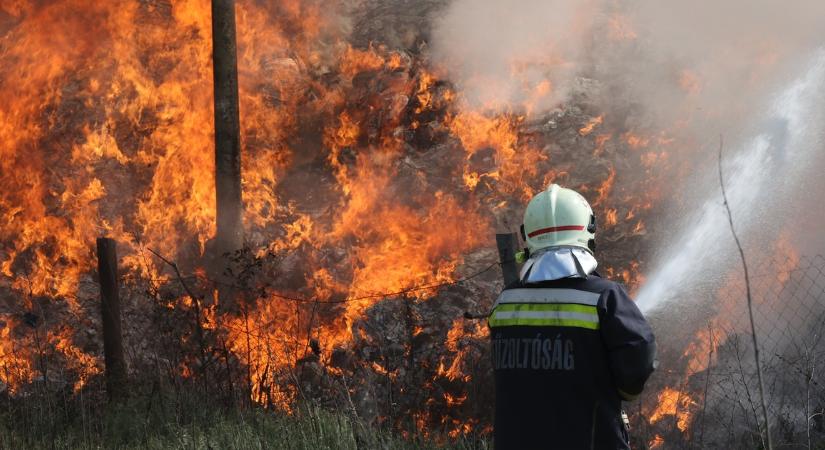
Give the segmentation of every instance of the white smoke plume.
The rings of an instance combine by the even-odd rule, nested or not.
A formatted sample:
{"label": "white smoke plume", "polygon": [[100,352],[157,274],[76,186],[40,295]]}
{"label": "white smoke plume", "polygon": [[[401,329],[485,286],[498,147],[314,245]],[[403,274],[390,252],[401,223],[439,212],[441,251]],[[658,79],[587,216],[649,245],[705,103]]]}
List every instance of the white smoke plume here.
{"label": "white smoke plume", "polygon": [[585,37],[583,32],[589,28],[591,21],[589,14],[591,7],[588,2],[527,0],[514,5],[507,2],[463,0],[454,0],[445,10],[434,26],[431,42],[434,63],[447,70],[448,76],[458,84],[471,106],[501,110],[529,106],[548,108],[559,102],[577,71]]}
{"label": "white smoke plume", "polygon": [[[433,59],[460,85],[471,105],[510,109],[534,105],[534,111],[555,106],[567,98],[577,76],[596,78],[607,87],[618,89],[635,103],[642,103],[650,117],[672,120],[689,118],[697,121],[734,118],[746,115],[753,100],[768,91],[772,85],[798,72],[806,55],[825,42],[825,1],[801,0],[788,2],[736,0],[683,2],[675,0],[603,1],[556,0],[528,0],[515,3],[490,0],[455,0],[448,4],[434,24],[431,41]],[[552,85],[552,92],[542,96],[542,83]]]}
{"label": "white smoke plume", "polygon": [[[825,217],[819,201],[825,188],[817,175],[825,165],[825,126],[821,123],[825,110],[825,80],[818,79],[818,65],[825,63],[825,2],[818,0],[775,1],[763,0],[704,0],[685,2],[677,0],[597,1],[556,0],[511,2],[491,0],[452,0],[434,24],[431,43],[433,60],[460,86],[469,107],[537,113],[561,106],[577,92],[578,79],[592,79],[599,88],[584,93],[596,111],[605,112],[605,121],[621,121],[624,128],[663,131],[678,142],[670,161],[689,165],[692,175],[683,178],[663,221],[669,224],[666,240],[651,250],[652,265],[644,291],[658,293],[733,270],[735,259],[729,230],[724,226],[698,237],[691,234],[696,225],[722,214],[716,168],[716,152],[720,133],[724,135],[734,215],[748,251],[770,251],[770,243],[779,231],[805,255],[825,250],[824,239],[803,224],[821,223]],[[702,247],[692,260],[678,260],[680,248]],[[708,251],[724,256],[705,263],[694,260]],[[549,93],[536,88],[543,84],[553,86]]]}

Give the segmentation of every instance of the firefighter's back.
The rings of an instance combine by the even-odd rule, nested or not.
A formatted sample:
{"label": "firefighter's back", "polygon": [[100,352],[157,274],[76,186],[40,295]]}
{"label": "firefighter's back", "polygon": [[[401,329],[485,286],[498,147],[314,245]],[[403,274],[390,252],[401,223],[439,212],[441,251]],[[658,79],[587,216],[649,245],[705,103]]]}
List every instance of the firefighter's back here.
{"label": "firefighter's back", "polygon": [[585,279],[568,278],[533,284],[518,284],[504,290],[498,300],[490,317],[492,356],[496,384],[495,445],[496,450],[526,449],[627,449],[627,434],[621,419],[621,401],[611,374],[607,348],[600,332],[600,308],[605,308],[607,296],[621,288],[614,283],[593,275]]}
{"label": "firefighter's back", "polygon": [[641,394],[647,379],[655,367],[655,339],[641,312],[620,285],[603,279],[596,273],[595,244],[596,218],[588,202],[577,192],[552,184],[547,189],[535,195],[526,207],[520,235],[527,247],[522,255],[528,258],[522,267],[518,282],[504,290],[497,300],[490,317],[496,396],[494,439],[497,450],[561,449],[629,449],[626,429],[621,417],[621,399],[630,400]]}

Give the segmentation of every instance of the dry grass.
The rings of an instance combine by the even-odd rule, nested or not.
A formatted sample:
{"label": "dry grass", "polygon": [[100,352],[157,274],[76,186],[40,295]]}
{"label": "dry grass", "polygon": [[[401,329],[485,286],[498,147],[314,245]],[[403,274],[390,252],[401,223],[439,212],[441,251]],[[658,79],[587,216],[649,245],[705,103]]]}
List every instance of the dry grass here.
{"label": "dry grass", "polygon": [[349,415],[314,407],[302,407],[296,414],[288,415],[258,410],[227,409],[194,396],[176,396],[163,405],[148,398],[134,399],[120,406],[86,407],[72,400],[71,404],[53,405],[58,413],[50,414],[48,406],[35,398],[13,400],[7,399],[0,415],[0,448],[55,449],[329,449],[433,449],[480,450],[492,447],[485,441],[461,440],[442,445],[421,436],[403,438],[392,432],[377,429]]}

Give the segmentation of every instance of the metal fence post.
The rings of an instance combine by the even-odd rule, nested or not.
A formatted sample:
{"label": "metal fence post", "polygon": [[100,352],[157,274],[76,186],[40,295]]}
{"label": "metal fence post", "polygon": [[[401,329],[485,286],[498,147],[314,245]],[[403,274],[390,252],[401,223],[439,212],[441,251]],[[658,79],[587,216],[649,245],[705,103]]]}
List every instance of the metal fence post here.
{"label": "metal fence post", "polygon": [[506,286],[518,280],[518,271],[515,259],[515,255],[518,243],[518,238],[516,233],[504,233],[502,234],[496,234],[496,240],[502,271],[505,286]]}

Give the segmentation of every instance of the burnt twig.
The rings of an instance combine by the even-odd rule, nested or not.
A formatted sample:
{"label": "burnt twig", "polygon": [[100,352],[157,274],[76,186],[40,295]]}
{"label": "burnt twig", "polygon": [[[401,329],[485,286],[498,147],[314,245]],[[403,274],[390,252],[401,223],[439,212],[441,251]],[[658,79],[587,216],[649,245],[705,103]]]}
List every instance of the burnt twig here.
{"label": "burnt twig", "polygon": [[772,450],[772,441],[770,431],[770,425],[764,391],[764,386],[763,377],[759,352],[759,348],[753,312],[752,298],[748,268],[743,249],[735,229],[732,216],[725,189],[722,166],[723,138],[720,134],[718,163],[719,181],[730,228],[736,244],[739,253],[743,268],[745,280],[747,303],[750,324],[754,349],[754,356],[757,374],[762,413],[765,424],[765,432],[767,449]]}
{"label": "burnt twig", "polygon": [[206,349],[203,328],[201,322],[201,314],[200,297],[194,294],[185,281],[176,263],[164,257],[157,252],[147,247],[147,250],[163,261],[173,269],[177,278],[189,297],[191,298],[194,306],[196,335],[200,348],[202,367],[206,365]]}
{"label": "burnt twig", "polygon": [[704,448],[705,419],[707,402],[707,395],[709,387],[711,375],[711,367],[713,359],[714,347],[714,339],[712,325],[709,321],[708,325],[709,337],[709,345],[708,362],[706,372],[706,377],[703,395],[701,415],[701,428],[699,442],[700,448]]}

